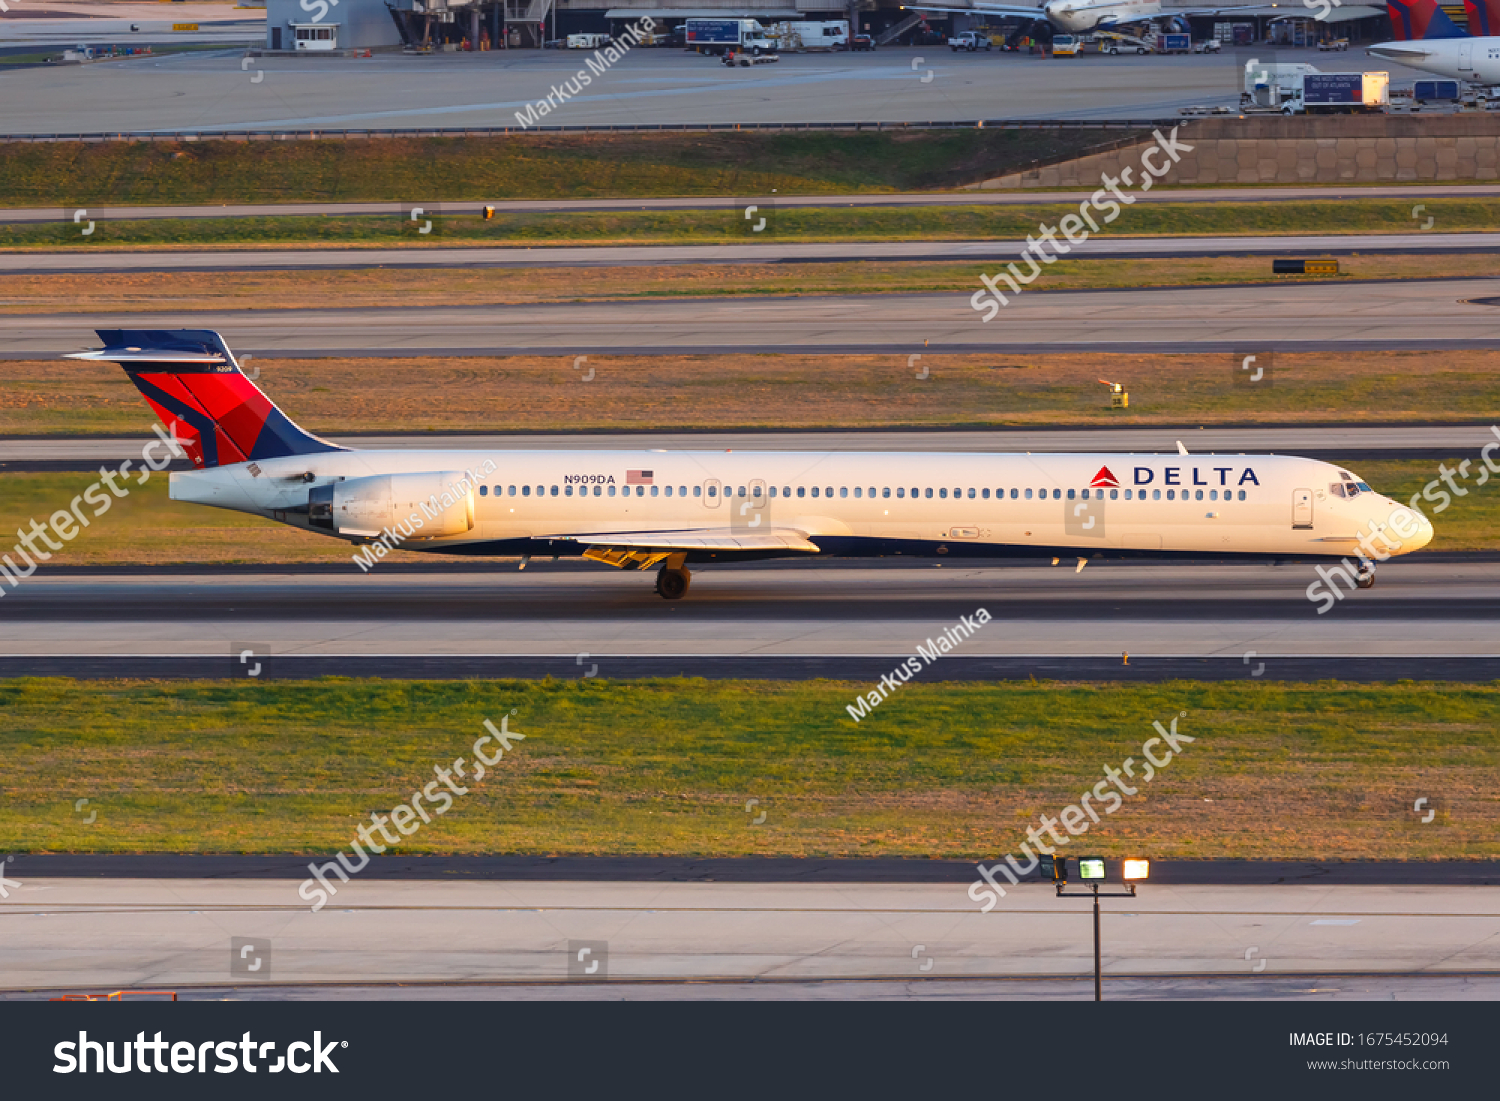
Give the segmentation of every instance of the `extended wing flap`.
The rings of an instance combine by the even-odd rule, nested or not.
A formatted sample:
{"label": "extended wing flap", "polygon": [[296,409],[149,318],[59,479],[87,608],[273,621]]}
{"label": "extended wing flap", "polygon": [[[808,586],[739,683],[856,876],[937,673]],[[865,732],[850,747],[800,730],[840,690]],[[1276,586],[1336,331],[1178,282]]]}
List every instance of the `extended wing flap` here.
{"label": "extended wing flap", "polygon": [[582,556],[622,568],[647,569],[677,555],[701,551],[735,552],[740,551],[783,551],[820,554],[820,547],[809,541],[804,532],[793,529],[773,529],[763,533],[751,532],[726,533],[721,529],[691,531],[628,533],[568,536],[573,540],[586,546]]}

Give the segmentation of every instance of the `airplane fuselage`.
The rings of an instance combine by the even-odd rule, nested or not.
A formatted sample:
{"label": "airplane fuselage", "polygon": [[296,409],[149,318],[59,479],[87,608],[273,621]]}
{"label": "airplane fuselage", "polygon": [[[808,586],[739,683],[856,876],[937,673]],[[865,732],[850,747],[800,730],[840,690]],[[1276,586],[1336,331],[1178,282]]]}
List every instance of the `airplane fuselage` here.
{"label": "airplane fuselage", "polygon": [[1041,13],[1053,26],[1071,33],[1085,33],[1095,30],[1103,23],[1111,25],[1125,25],[1159,16],[1162,12],[1161,0],[1099,0],[1095,3],[1088,0],[1051,0],[1041,8]]}
{"label": "airplane fuselage", "polygon": [[1424,72],[1451,79],[1486,85],[1500,85],[1500,36],[1469,38],[1425,39],[1381,43],[1367,48],[1367,53]]}
{"label": "airplane fuselage", "polygon": [[[844,555],[931,554],[992,557],[1047,554],[1166,557],[1333,558],[1355,553],[1358,535],[1388,527],[1400,504],[1370,490],[1359,491],[1353,475],[1326,462],[1289,456],[1141,454],[829,453],[689,451],[439,451],[385,450],[290,456],[171,475],[172,498],[255,514],[357,544],[368,543],[418,511],[410,496],[373,509],[361,506],[358,493],[390,476],[437,476],[454,487],[446,535],[430,522],[401,541],[403,549],[455,554],[577,554],[590,544],[660,541],[672,546],[691,533],[720,539],[792,531],[811,544],[801,550]],[[742,553],[720,543],[687,557],[688,562],[772,556],[765,547]],[[354,508],[317,523],[308,500],[332,493]],[[1403,554],[1431,540],[1431,525],[1410,512],[1419,528],[1387,549]]]}

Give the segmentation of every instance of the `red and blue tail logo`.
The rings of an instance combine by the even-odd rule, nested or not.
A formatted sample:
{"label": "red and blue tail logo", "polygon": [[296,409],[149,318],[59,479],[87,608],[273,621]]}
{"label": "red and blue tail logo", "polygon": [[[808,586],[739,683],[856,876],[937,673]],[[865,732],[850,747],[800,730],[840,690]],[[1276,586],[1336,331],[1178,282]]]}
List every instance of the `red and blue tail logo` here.
{"label": "red and blue tail logo", "polygon": [[1500,0],[1465,0],[1465,9],[1467,16],[1470,35],[1485,37],[1500,36]]}
{"label": "red and blue tail logo", "polygon": [[122,367],[164,423],[174,432],[196,467],[205,468],[292,455],[322,453],[344,450],[304,431],[285,416],[241,370],[219,334],[208,330],[97,330],[106,348],[70,357],[115,362]]}
{"label": "red and blue tail logo", "polygon": [[[1409,41],[1425,39],[1443,39],[1465,37],[1464,32],[1458,28],[1438,5],[1436,0],[1387,0],[1387,5],[1396,41]],[[1494,3],[1496,0],[1480,0],[1486,3]]]}

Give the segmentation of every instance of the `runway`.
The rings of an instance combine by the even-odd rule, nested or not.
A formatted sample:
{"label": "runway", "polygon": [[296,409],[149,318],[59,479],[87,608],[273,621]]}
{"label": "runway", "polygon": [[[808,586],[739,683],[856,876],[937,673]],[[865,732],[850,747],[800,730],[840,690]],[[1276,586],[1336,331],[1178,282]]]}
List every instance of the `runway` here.
{"label": "runway", "polygon": [[[0,909],[0,985],[7,989],[164,989],[343,984],[356,988],[395,982],[577,986],[608,982],[807,984],[877,980],[889,982],[1077,979],[1092,972],[1092,915],[1085,899],[1057,899],[1050,884],[1021,882],[986,915],[959,884],[518,883],[351,880],[314,913],[295,879],[222,882],[217,880],[33,879],[16,869]],[[1500,967],[1500,894],[1486,887],[1174,886],[1147,883],[1136,898],[1103,903],[1102,938],[1106,989],[1120,979],[1199,981],[1205,976],[1233,977],[1237,984],[1217,986],[1218,996],[1247,997],[1313,993],[1308,986],[1283,985],[1291,975],[1329,975],[1340,988],[1372,974],[1442,978],[1441,991],[1493,992]],[[1027,996],[1070,996],[1077,987],[1019,988]]]}
{"label": "runway", "polygon": [[[1500,184],[1421,184],[1386,186],[1324,185],[1293,187],[1158,188],[1135,195],[1137,203],[1281,203],[1295,201],[1325,201],[1453,198],[1478,199],[1500,197]],[[776,209],[1034,205],[1040,202],[1076,204],[1089,198],[1092,192],[1040,190],[1000,191],[968,189],[954,192],[875,193],[761,197],[762,202],[773,202]],[[394,215],[406,219],[412,204],[389,202],[309,202],[305,203],[118,206],[93,209],[113,220],[139,220],[309,216]],[[423,208],[445,214],[478,214],[488,205],[500,214],[653,211],[723,210],[739,216],[738,200],[724,196],[686,196],[665,198],[501,199],[432,203]],[[71,223],[74,208],[0,208],[0,224]]]}
{"label": "runway", "polygon": [[1490,680],[1500,675],[1500,563],[1417,561],[1384,563],[1374,589],[1352,593],[1322,616],[1304,591],[1318,578],[1311,567],[1092,564],[1081,574],[1066,565],[912,564],[885,559],[860,569],[842,562],[695,568],[692,591],[683,602],[665,602],[652,593],[652,575],[580,563],[534,562],[525,572],[498,561],[492,573],[390,573],[302,574],[51,576],[39,571],[0,605],[0,675],[240,677],[254,666],[257,677],[305,679],[331,674],[400,677],[823,677],[875,681],[945,627],[985,607],[995,619],[924,675],[936,680],[1055,679],[1161,680],[1182,677],[1217,679]]}
{"label": "runway", "polygon": [[[1020,54],[955,54],[941,47],[883,48],[873,53],[784,55],[778,64],[727,70],[717,59],[668,49],[636,49],[544,120],[554,126],[844,122],[923,122],[990,119],[1175,119],[1180,107],[1237,105],[1245,60],[1329,62],[1315,51],[1270,49],[1175,57],[1084,57],[1071,64]],[[4,127],[8,134],[163,133],[293,129],[344,130],[521,127],[515,116],[583,66],[584,51],[522,50],[416,56],[383,53],[367,59],[258,57],[252,74],[241,68],[242,51],[136,60],[67,71],[52,68],[0,74],[0,92],[8,106]],[[1337,71],[1390,71],[1392,87],[1407,86],[1418,73],[1352,52],[1339,56]]]}
{"label": "runway", "polygon": [[1191,352],[1479,349],[1500,348],[1500,305],[1500,282],[1489,278],[1354,284],[1279,284],[1227,287],[1060,291],[1028,290],[1011,301],[995,324],[986,324],[963,293],[565,303],[505,306],[213,311],[71,315],[7,315],[0,350],[9,358],[51,358],[63,351],[97,346],[94,328],[218,329],[236,352],[308,356],[705,354],[739,351],[799,353],[952,351],[1021,354],[1049,351]]}
{"label": "runway", "polygon": [[[386,268],[440,269],[829,263],[842,262],[992,262],[997,268],[1015,260],[1026,246],[1025,240],[783,243],[574,247],[558,245],[512,246],[495,248],[259,249],[254,248],[174,251],[95,252],[85,247],[67,253],[26,251],[0,252],[0,275],[132,272],[305,271]],[[1267,256],[1489,253],[1500,247],[1500,233],[1422,233],[1417,234],[1177,237],[1094,237],[1074,257],[1086,260],[1239,256]],[[120,217],[116,211],[88,208],[94,220]],[[1056,201],[1050,196],[1035,196],[1033,205]],[[59,221],[73,222],[72,211]]]}
{"label": "runway", "polygon": [[[993,452],[1174,452],[1179,439],[1195,453],[1288,453],[1306,456],[1354,459],[1436,457],[1473,454],[1500,438],[1500,429],[1473,424],[1248,427],[1179,425],[1118,428],[871,431],[750,431],[597,433],[330,435],[330,441],[355,449],[488,450],[630,450],[648,447],[665,450],[804,451]],[[59,437],[0,438],[0,466],[7,468],[88,469],[140,455],[143,445],[154,438]]]}

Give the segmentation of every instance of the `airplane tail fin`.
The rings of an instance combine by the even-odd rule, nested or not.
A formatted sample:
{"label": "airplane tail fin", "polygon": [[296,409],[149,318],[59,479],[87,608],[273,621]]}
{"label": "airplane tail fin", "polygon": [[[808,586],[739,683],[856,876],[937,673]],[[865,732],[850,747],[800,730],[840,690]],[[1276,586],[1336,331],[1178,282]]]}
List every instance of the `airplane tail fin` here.
{"label": "airplane tail fin", "polygon": [[105,348],[71,355],[67,358],[111,362],[121,366],[170,431],[177,437],[197,469],[293,455],[345,450],[301,430],[245,375],[218,333],[206,330],[121,330],[96,330]]}
{"label": "airplane tail fin", "polygon": [[1469,33],[1476,37],[1500,36],[1500,0],[1465,0],[1465,8],[1468,20]]}
{"label": "airplane tail fin", "polygon": [[[1387,0],[1387,6],[1396,40],[1403,41],[1465,37],[1464,32],[1458,28],[1438,5],[1437,0]],[[1495,3],[1497,0],[1478,0],[1479,3]],[[1466,0],[1468,4],[1476,0]]]}

